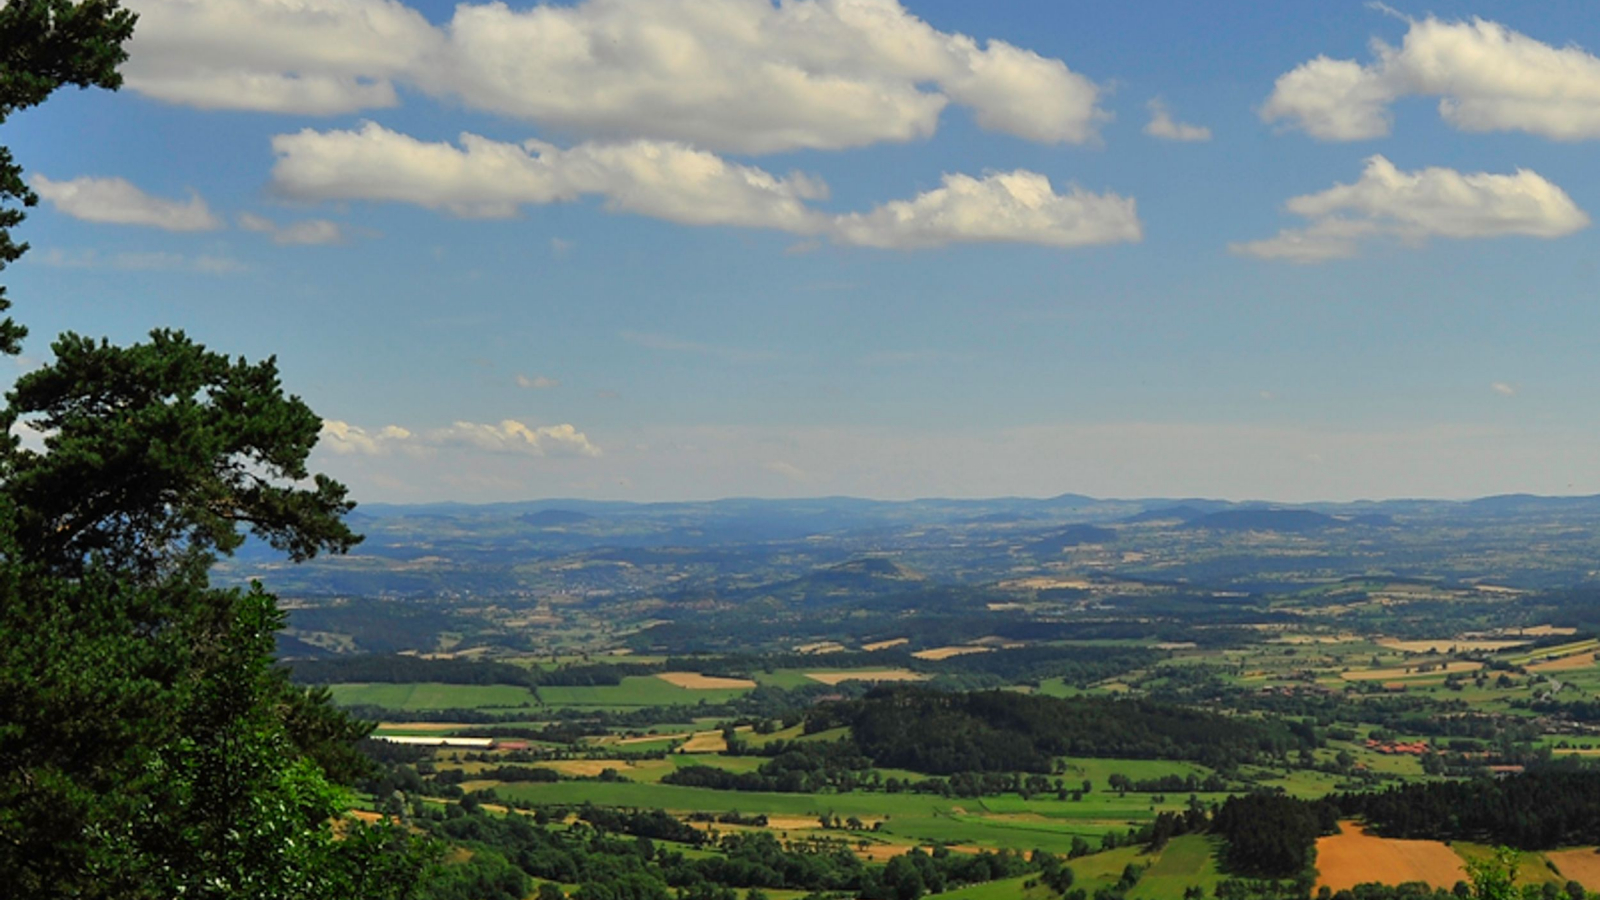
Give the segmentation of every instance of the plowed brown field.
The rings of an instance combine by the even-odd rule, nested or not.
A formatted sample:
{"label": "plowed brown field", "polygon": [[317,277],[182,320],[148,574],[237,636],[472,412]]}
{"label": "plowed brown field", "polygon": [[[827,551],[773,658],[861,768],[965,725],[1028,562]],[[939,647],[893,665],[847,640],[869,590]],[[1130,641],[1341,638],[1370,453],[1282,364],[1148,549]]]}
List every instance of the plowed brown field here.
{"label": "plowed brown field", "polygon": [[1376,882],[1393,885],[1417,880],[1446,890],[1467,877],[1464,862],[1448,845],[1437,841],[1388,839],[1369,833],[1358,822],[1344,821],[1341,834],[1317,839],[1318,886],[1327,886],[1334,891],[1351,888],[1360,883]]}

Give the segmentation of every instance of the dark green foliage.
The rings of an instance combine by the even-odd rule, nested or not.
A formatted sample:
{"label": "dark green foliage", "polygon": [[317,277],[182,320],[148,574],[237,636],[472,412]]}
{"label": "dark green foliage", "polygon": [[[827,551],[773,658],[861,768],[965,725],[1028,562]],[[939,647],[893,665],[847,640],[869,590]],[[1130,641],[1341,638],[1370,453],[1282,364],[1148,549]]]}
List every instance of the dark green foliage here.
{"label": "dark green foliage", "polygon": [[578,817],[603,831],[632,835],[642,838],[671,841],[698,847],[706,841],[706,833],[691,826],[661,810],[615,810],[598,807],[586,803],[577,812]]}
{"label": "dark green foliage", "polygon": [[1338,810],[1330,804],[1308,802],[1280,795],[1259,793],[1228,798],[1213,818],[1213,829],[1228,841],[1222,860],[1230,872],[1241,875],[1270,878],[1293,878],[1309,871],[1314,861],[1316,837],[1336,832]]}
{"label": "dark green foliage", "polygon": [[18,540],[28,557],[71,573],[92,557],[144,579],[172,567],[181,557],[235,551],[244,541],[243,528],[299,561],[325,550],[344,552],[359,540],[340,519],[352,506],[343,486],[321,474],[311,477],[305,462],[320,433],[321,419],[296,397],[283,395],[274,360],[253,364],[211,352],[179,332],[157,330],[147,343],[121,347],[67,333],[52,345],[56,361],[19,378],[9,397],[8,419],[21,419],[46,432],[46,452],[16,451],[7,468],[7,491],[17,504]]}
{"label": "dark green foliage", "polygon": [[507,663],[466,659],[434,659],[398,654],[367,654],[327,659],[297,661],[289,667],[294,681],[301,684],[318,685],[354,682],[401,683],[426,682],[473,685],[503,684],[521,686],[531,686],[537,683],[537,672]]}
{"label": "dark green foliage", "polygon": [[1406,784],[1379,793],[1345,794],[1331,798],[1345,814],[1363,816],[1387,837],[1483,841],[1532,851],[1563,846],[1600,843],[1600,770],[1553,767],[1499,780],[1484,779]]}
{"label": "dark green foliage", "polygon": [[501,854],[491,849],[479,848],[470,858],[458,863],[440,867],[429,880],[425,895],[430,900],[522,900],[529,894],[532,882],[525,872],[511,863]]}
{"label": "dark green foliage", "polygon": [[433,659],[403,654],[364,654],[331,658],[298,660],[290,664],[293,679],[300,684],[329,684],[355,682],[401,683],[431,682],[478,685],[501,684],[531,687],[543,685],[577,686],[618,685],[625,677],[666,671],[660,664],[618,663],[568,664],[550,669],[527,668],[499,662],[467,659]]}
{"label": "dark green foliage", "polygon": [[[270,667],[271,640],[281,620],[272,597],[262,592],[215,591],[196,578],[169,579],[145,589],[97,567],[77,580],[31,577],[19,584],[10,565],[0,611],[0,741],[0,867],[27,896],[171,897],[186,889],[188,896],[339,896],[339,886],[362,885],[380,865],[407,866],[413,852],[379,837],[334,841],[327,820],[342,813],[348,801],[325,777],[323,764],[342,775],[355,771],[344,741],[359,729],[284,682]],[[386,889],[373,884],[361,888],[380,898]]]}
{"label": "dark green foliage", "polygon": [[770,760],[762,764],[756,772],[738,773],[707,766],[685,766],[665,775],[661,783],[728,790],[815,793],[827,789],[849,791],[866,784],[865,773],[871,766],[871,760],[864,756],[850,742],[774,742]]}
{"label": "dark green foliage", "polygon": [[1072,645],[1037,645],[1007,649],[1001,652],[965,654],[932,664],[921,660],[914,661],[910,667],[926,672],[992,675],[1008,683],[1026,682],[1032,683],[1051,678],[1061,678],[1069,684],[1081,685],[1115,676],[1155,662],[1161,658],[1157,652],[1144,647],[1115,647]]}
{"label": "dark green foliage", "polygon": [[1143,701],[1100,698],[1061,699],[999,691],[946,695],[919,689],[887,689],[874,692],[862,700],[815,709],[807,723],[808,731],[836,723],[851,725],[854,743],[878,765],[939,774],[966,772],[1050,772],[1054,756],[1188,759],[1223,768],[1305,746],[1308,738],[1293,734],[1285,725],[1227,718],[1213,713]]}
{"label": "dark green foliage", "polygon": [[[738,832],[722,837],[717,854],[689,860],[670,840],[688,826],[660,811],[606,811],[585,805],[578,814],[588,824],[557,831],[518,815],[500,817],[453,808],[443,821],[431,825],[437,834],[478,854],[491,853],[529,876],[581,885],[577,897],[664,900],[680,891],[684,897],[736,899],[733,890],[766,889],[839,892],[872,900],[899,900],[954,887],[1017,876],[1054,862],[1060,879],[1059,861],[1036,856],[1032,862],[1013,852],[952,853],[942,848],[930,854],[914,850],[881,868],[870,867],[840,846],[785,846],[769,832]],[[437,884],[450,886],[478,877],[478,872],[468,871],[439,880]],[[455,893],[435,893],[430,885],[420,896],[429,900],[460,897]]]}
{"label": "dark green foliage", "polygon": [[[207,578],[215,555],[239,548],[247,530],[296,559],[346,550],[358,540],[340,518],[351,507],[340,484],[309,472],[305,463],[322,423],[301,401],[283,394],[273,362],[253,364],[208,352],[179,332],[156,331],[149,342],[124,348],[68,334],[54,344],[55,361],[18,379],[0,411],[0,431],[24,422],[44,433],[44,450],[22,449],[14,438],[0,441],[0,881],[7,896],[38,898],[385,898],[412,894],[427,850],[397,830],[345,822],[339,841],[330,822],[348,808],[349,798],[330,778],[353,779],[365,766],[350,746],[368,730],[329,707],[327,694],[296,689],[271,664],[275,633],[284,624],[273,597],[259,588],[219,590]],[[0,119],[43,101],[61,85],[114,87],[135,17],[108,0],[14,0],[0,6]],[[8,151],[0,152],[0,269],[27,249],[9,234],[34,198]],[[25,331],[9,319],[0,322],[0,353],[16,353]]]}

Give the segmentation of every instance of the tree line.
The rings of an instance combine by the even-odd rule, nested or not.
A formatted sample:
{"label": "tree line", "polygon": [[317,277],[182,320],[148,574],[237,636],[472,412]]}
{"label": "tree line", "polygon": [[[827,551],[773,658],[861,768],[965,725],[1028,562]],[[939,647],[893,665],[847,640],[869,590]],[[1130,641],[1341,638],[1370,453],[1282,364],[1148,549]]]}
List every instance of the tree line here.
{"label": "tree line", "polygon": [[1480,841],[1529,850],[1600,843],[1600,770],[1569,764],[1553,763],[1512,777],[1403,784],[1380,792],[1340,794],[1329,799],[1345,815],[1363,817],[1381,833],[1389,837]]}

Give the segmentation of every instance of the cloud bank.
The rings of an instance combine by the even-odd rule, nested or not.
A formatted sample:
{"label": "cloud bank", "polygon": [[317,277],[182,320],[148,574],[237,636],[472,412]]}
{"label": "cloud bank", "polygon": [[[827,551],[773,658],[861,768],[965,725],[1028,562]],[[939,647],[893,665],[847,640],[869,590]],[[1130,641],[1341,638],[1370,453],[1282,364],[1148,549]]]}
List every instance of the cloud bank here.
{"label": "cloud bank", "polygon": [[1061,62],[1006,43],[936,30],[892,0],[795,0],[775,5],[767,0],[583,0],[571,6],[544,4],[517,10],[501,2],[459,4],[449,22],[437,28],[412,8],[393,0],[131,0],[141,18],[125,73],[129,88],[163,101],[204,108],[329,115],[397,105],[399,84],[482,111],[537,122],[585,137],[646,137],[744,153],[843,148],[929,137],[949,103],[967,108],[981,127],[1038,142],[1082,144],[1098,139],[1100,87]]}
{"label": "cloud bank", "polygon": [[828,215],[808,203],[828,197],[828,188],[819,178],[796,172],[781,176],[678,143],[640,140],[617,143],[590,142],[564,149],[536,140],[514,145],[464,133],[457,144],[422,141],[369,122],[358,130],[304,131],[274,137],[273,191],[301,201],[355,200],[405,202],[465,217],[498,218],[514,216],[520,208],[598,197],[608,210],[635,213],[682,224],[768,228],[805,236],[825,236],[845,245],[911,250],[962,242],[1010,241],[1066,247],[1139,240],[1142,232],[1134,201],[1111,193],[1095,194],[1074,186],[1059,194],[1046,176],[1023,170],[982,176],[946,175],[941,187],[858,214]]}

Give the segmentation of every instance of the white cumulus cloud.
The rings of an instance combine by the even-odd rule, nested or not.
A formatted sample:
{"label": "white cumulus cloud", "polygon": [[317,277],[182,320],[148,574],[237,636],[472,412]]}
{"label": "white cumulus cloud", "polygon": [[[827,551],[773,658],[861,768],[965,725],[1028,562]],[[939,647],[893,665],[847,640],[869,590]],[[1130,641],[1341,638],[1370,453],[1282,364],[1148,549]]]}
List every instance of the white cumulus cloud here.
{"label": "white cumulus cloud", "polygon": [[320,444],[338,454],[380,455],[387,452],[395,446],[411,440],[414,436],[407,429],[392,425],[371,431],[340,420],[323,420],[320,436]]}
{"label": "white cumulus cloud", "polygon": [[393,0],[129,0],[141,17],[125,72],[130,88],[161,100],[206,108],[332,114],[396,105],[398,83],[486,112],[544,123],[582,136],[682,141],[717,150],[759,153],[806,148],[833,149],[924,138],[935,132],[943,108],[952,103],[968,108],[980,126],[1038,142],[1083,144],[1098,138],[1100,87],[1062,62],[1001,41],[939,31],[890,0],[595,0],[514,8],[502,2],[458,3],[449,22],[436,28],[414,9]]}
{"label": "white cumulus cloud", "polygon": [[942,185],[908,200],[892,201],[866,213],[840,216],[833,227],[834,239],[845,244],[894,249],[927,248],[962,242],[1019,242],[1065,247],[1139,241],[1143,235],[1134,200],[1111,193],[1095,194],[1072,185],[1065,193],[1057,193],[1046,176],[1024,170],[974,177],[961,174],[945,174]]}
{"label": "white cumulus cloud", "polygon": [[68,216],[89,222],[147,226],[182,232],[213,230],[221,227],[222,223],[210,210],[203,198],[192,192],[186,202],[151,196],[124,179],[87,177],[58,181],[37,174],[30,177],[30,184],[40,197]]}
{"label": "white cumulus cloud", "polygon": [[341,420],[323,420],[321,432],[321,444],[338,455],[384,456],[394,452],[424,452],[453,447],[475,449],[493,453],[545,457],[599,457],[603,451],[572,424],[532,426],[513,419],[506,419],[498,423],[480,423],[457,421],[446,427],[417,432],[395,425],[370,430]]}
{"label": "white cumulus cloud", "polygon": [[1530,170],[1519,170],[1513,174],[1463,173],[1449,168],[1431,167],[1409,172],[1399,170],[1383,156],[1370,156],[1360,179],[1352,184],[1338,184],[1322,192],[1290,198],[1285,209],[1310,221],[1306,227],[1284,230],[1273,238],[1231,245],[1233,252],[1260,258],[1312,262],[1357,255],[1363,241],[1386,239],[1417,245],[1431,237],[1478,238],[1519,235],[1543,238],[1563,237],[1587,226],[1591,220],[1562,189]]}
{"label": "white cumulus cloud", "polygon": [[825,183],[798,171],[780,176],[677,143],[640,140],[614,144],[591,142],[564,149],[544,142],[507,143],[463,133],[458,144],[427,142],[367,122],[359,130],[303,131],[273,138],[278,160],[273,170],[273,189],[281,195],[300,200],[356,200],[406,202],[466,217],[510,217],[523,206],[574,201],[586,196],[600,197],[604,207],[684,224],[769,228],[806,236],[826,236],[841,244],[900,249],[932,247],[961,242],[1020,242],[1062,247],[1140,240],[1141,228],[1133,200],[1112,193],[1096,194],[1074,186],[1058,194],[1045,175],[1024,170],[975,177],[948,173],[939,188],[859,214],[828,215],[807,203],[829,196]]}
{"label": "white cumulus cloud", "polygon": [[543,375],[530,376],[523,374],[518,374],[515,379],[516,383],[521,387],[528,389],[542,390],[555,388],[561,386],[561,380]]}
{"label": "white cumulus cloud", "polygon": [[358,131],[306,131],[274,137],[272,144],[279,157],[273,171],[274,190],[300,200],[385,200],[411,203],[468,217],[510,217],[522,206],[572,201],[587,195],[601,196],[608,208],[639,213],[684,224],[770,227],[793,231],[817,230],[822,218],[803,201],[827,195],[822,182],[798,172],[782,178],[681,144],[640,140],[617,144],[582,144],[566,150],[536,140],[514,145],[469,134],[460,135],[460,146],[421,141],[368,122]]}
{"label": "white cumulus cloud", "polygon": [[507,419],[497,424],[484,424],[459,421],[446,428],[434,430],[427,433],[427,439],[438,445],[465,445],[492,452],[544,456],[576,456],[595,457],[601,455],[601,450],[571,424],[531,427],[515,420]]}
{"label": "white cumulus cloud", "polygon": [[409,76],[442,51],[443,37],[419,12],[393,0],[131,0],[127,5],[140,16],[123,74],[129,88],[163,101],[203,108],[328,115],[397,105],[394,79]]}
{"label": "white cumulus cloud", "polygon": [[1210,128],[1176,121],[1172,116],[1164,101],[1159,98],[1154,98],[1146,105],[1152,117],[1143,130],[1145,134],[1159,139],[1180,142],[1203,142],[1211,140],[1212,134]]}
{"label": "white cumulus cloud", "polygon": [[1386,135],[1391,127],[1390,105],[1408,96],[1439,97],[1439,113],[1456,128],[1471,132],[1522,131],[1558,140],[1600,139],[1600,58],[1577,46],[1556,47],[1487,20],[1449,21],[1431,17],[1407,20],[1409,26],[1399,48],[1374,39],[1371,63],[1316,57],[1280,77],[1259,114],[1268,122],[1284,122],[1322,140],[1358,140]]}

